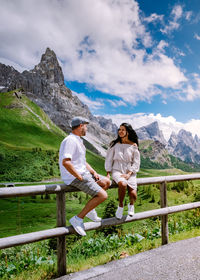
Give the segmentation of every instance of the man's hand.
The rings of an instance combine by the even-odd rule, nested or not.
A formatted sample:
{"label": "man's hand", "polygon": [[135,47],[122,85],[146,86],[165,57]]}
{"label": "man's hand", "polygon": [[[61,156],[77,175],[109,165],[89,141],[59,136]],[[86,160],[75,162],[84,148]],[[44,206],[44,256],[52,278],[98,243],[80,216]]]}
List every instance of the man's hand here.
{"label": "man's hand", "polygon": [[94,170],[93,175],[95,179],[95,181],[98,181],[100,178],[96,171],[95,172]]}
{"label": "man's hand", "polygon": [[77,179],[81,181],[83,181],[83,179],[82,175],[78,175]]}

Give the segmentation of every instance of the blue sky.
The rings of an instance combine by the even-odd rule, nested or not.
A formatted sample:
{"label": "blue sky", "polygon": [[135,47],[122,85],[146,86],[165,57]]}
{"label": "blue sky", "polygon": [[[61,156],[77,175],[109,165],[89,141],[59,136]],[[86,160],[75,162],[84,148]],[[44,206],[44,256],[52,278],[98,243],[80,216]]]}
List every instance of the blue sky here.
{"label": "blue sky", "polygon": [[13,66],[20,71],[33,68],[39,61],[46,48],[49,47],[54,50],[63,70],[66,84],[90,109],[93,114],[100,115],[110,118],[118,125],[123,121],[129,121],[136,128],[157,120],[166,138],[169,138],[171,131],[176,132],[183,128],[200,137],[200,6],[200,2],[196,0],[179,1],[166,0],[162,1],[154,0],[120,0],[116,1],[108,0],[57,0],[53,1],[47,0],[40,1],[36,0],[0,0],[1,9],[0,26],[0,62]]}

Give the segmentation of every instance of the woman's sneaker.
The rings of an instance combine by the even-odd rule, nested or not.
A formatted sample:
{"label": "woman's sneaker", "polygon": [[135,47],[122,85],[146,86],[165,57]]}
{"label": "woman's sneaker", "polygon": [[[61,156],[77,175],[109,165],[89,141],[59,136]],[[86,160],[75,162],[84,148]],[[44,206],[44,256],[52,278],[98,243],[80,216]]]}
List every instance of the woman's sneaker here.
{"label": "woman's sneaker", "polygon": [[132,205],[128,204],[128,215],[133,216],[134,214],[134,205]]}
{"label": "woman's sneaker", "polygon": [[115,216],[117,219],[121,219],[123,216],[123,207],[119,207],[119,205],[115,214]]}
{"label": "woman's sneaker", "polygon": [[95,222],[100,222],[102,219],[99,217],[98,216],[95,209],[94,209],[89,212],[88,213],[86,216],[86,217]]}
{"label": "woman's sneaker", "polygon": [[82,236],[86,236],[86,233],[84,227],[83,221],[79,220],[76,216],[73,216],[69,221],[71,225],[72,225],[74,229],[78,234]]}

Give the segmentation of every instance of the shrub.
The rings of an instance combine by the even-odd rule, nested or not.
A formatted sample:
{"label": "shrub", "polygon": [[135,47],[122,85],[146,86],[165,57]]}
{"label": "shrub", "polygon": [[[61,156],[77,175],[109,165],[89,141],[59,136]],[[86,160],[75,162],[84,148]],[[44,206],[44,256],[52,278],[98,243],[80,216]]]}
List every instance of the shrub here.
{"label": "shrub", "polygon": [[[108,200],[106,204],[104,209],[103,216],[102,218],[104,219],[108,218],[115,217],[115,213],[117,208],[117,204],[115,200],[111,199],[109,200]],[[121,224],[120,226],[111,226],[107,228],[103,228],[96,231],[99,232],[101,232],[106,236],[110,234],[118,233],[118,231],[122,229],[122,228]]]}

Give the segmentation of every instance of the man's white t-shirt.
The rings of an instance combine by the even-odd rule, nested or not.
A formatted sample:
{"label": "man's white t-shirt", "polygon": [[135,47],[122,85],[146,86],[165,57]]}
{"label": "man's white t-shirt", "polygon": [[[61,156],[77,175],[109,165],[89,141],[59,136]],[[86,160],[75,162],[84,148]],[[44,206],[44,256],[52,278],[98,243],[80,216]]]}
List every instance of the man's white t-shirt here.
{"label": "man's white t-shirt", "polygon": [[63,159],[68,158],[70,158],[73,165],[76,170],[81,174],[82,174],[87,171],[86,164],[86,149],[83,143],[83,140],[78,136],[72,133],[70,133],[70,135],[65,138],[62,142],[60,146],[59,157],[59,162],[61,177],[63,181],[64,181],[66,185],[69,185],[75,178],[72,174],[68,172],[62,163]]}

